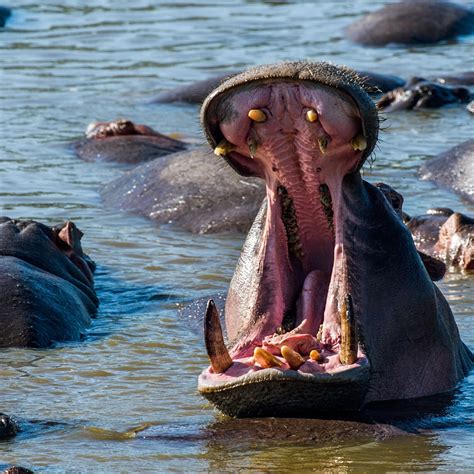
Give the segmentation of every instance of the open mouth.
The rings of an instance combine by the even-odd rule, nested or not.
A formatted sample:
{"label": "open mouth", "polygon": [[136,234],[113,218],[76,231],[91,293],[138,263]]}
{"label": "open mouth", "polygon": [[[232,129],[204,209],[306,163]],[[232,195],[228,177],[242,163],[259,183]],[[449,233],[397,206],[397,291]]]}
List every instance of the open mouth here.
{"label": "open mouth", "polygon": [[[350,82],[344,89],[311,77],[272,77],[269,74],[210,95],[203,107],[203,122],[215,152],[242,174],[262,177],[266,181],[267,198],[249,234],[228,293],[225,315],[230,348],[225,346],[217,310],[212,302],[208,303],[205,325],[205,340],[211,366],[200,375],[199,391],[229,414],[243,414],[234,396],[231,403],[217,403],[214,395],[219,392],[262,385],[262,391],[272,390],[266,382],[271,381],[284,385],[289,380],[303,384],[359,384],[367,378],[369,364],[361,342],[361,332],[355,313],[356,302],[348,269],[350,262],[345,250],[343,231],[346,209],[342,187],[346,175],[359,169],[375,143],[378,121],[373,104],[366,105],[363,89]],[[269,404],[265,394],[256,388],[255,397],[266,399],[265,406],[256,401],[252,409],[245,408],[249,414],[264,413]],[[361,393],[350,398],[357,404]],[[299,398],[292,394],[296,407]]]}

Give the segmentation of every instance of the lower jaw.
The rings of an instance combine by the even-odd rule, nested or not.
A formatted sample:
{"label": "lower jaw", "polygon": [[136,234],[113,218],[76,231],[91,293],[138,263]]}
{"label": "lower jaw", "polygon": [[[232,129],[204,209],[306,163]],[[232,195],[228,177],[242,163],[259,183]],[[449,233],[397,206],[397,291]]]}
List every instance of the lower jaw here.
{"label": "lower jaw", "polygon": [[369,383],[370,371],[367,359],[363,357],[353,364],[333,373],[310,374],[299,371],[278,369],[274,368],[257,370],[237,377],[229,377],[219,373],[218,378],[207,370],[200,375],[198,387],[200,394],[212,403],[222,412],[227,415],[237,417],[264,416],[297,416],[304,417],[323,416],[335,412],[349,412],[359,410],[363,405]]}

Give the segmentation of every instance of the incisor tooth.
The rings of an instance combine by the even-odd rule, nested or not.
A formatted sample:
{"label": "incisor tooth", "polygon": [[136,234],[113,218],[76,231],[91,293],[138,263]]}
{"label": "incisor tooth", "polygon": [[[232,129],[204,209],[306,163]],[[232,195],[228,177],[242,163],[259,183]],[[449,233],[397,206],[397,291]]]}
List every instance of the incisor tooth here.
{"label": "incisor tooth", "polygon": [[318,138],[318,142],[319,148],[321,152],[323,155],[325,154],[327,150],[328,142],[327,138],[323,137],[319,137],[321,138]]}
{"label": "incisor tooth", "polygon": [[259,109],[251,109],[248,113],[248,117],[252,120],[259,123],[264,122],[267,118],[266,114],[261,110]]}
{"label": "incisor tooth", "polygon": [[354,150],[359,151],[364,151],[367,147],[367,142],[366,138],[362,135],[356,135],[351,141],[351,145]]}
{"label": "incisor tooth", "polygon": [[233,362],[225,345],[221,326],[218,312],[213,300],[209,300],[207,305],[204,326],[205,343],[208,356],[210,360],[212,369],[216,373],[223,373],[231,366]]}
{"label": "incisor tooth", "polygon": [[260,347],[256,347],[254,350],[254,358],[255,362],[259,364],[263,368],[280,367],[284,364],[279,359],[269,352],[264,349]]}
{"label": "incisor tooth", "polygon": [[282,355],[288,363],[291,369],[296,370],[305,362],[305,359],[298,353],[292,349],[289,346],[283,345],[280,350]]}
{"label": "incisor tooth", "polygon": [[341,347],[339,357],[342,364],[347,365],[353,364],[357,359],[357,350],[358,346],[357,329],[353,309],[352,299],[351,295],[347,295],[344,299],[341,310]]}
{"label": "incisor tooth", "polygon": [[254,158],[257,151],[258,145],[255,139],[249,139],[248,142],[249,152],[250,156],[252,159]]}
{"label": "incisor tooth", "polygon": [[219,144],[215,147],[214,152],[214,154],[218,156],[224,156],[228,153],[236,149],[236,146],[231,143],[228,140],[224,139],[219,142]]}
{"label": "incisor tooth", "polygon": [[313,109],[311,109],[307,111],[305,117],[306,115],[306,120],[310,122],[314,122],[318,120],[318,116],[317,112]]}

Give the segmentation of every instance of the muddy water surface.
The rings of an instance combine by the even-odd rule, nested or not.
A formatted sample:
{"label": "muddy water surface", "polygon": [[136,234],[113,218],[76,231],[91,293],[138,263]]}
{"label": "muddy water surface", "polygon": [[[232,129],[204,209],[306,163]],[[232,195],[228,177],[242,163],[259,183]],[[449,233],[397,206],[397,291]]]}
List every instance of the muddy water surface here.
{"label": "muddy water surface", "polygon": [[[341,429],[341,436],[318,437],[267,436],[263,426],[250,430],[228,425],[231,435],[211,429],[216,423],[227,422],[196,394],[197,376],[206,363],[200,327],[176,314],[178,304],[226,290],[243,240],[242,235],[194,236],[166,227],[157,228],[147,220],[103,209],[97,190],[123,171],[113,165],[82,163],[71,154],[67,144],[78,138],[90,121],[126,117],[166,132],[179,132],[193,139],[201,140],[196,106],[147,104],[157,92],[223,72],[284,59],[320,59],[404,77],[471,70],[474,37],[438,46],[376,49],[354,46],[345,40],[341,29],[358,15],[388,2],[352,0],[310,2],[300,1],[130,1],[17,0],[13,18],[0,34],[1,71],[0,214],[18,218],[32,218],[52,224],[72,218],[85,233],[84,246],[98,264],[96,283],[102,308],[85,341],[45,350],[9,350],[0,352],[0,411],[17,415],[25,430],[16,439],[0,443],[0,462],[21,464],[43,472],[194,472],[223,471],[278,472],[300,470],[371,471],[470,470],[474,464],[472,449],[474,434],[473,413],[474,377],[462,383],[455,404],[447,413],[425,420],[417,426],[417,434],[403,434],[395,437]],[[416,170],[424,160],[472,136],[472,120],[461,106],[432,111],[389,115],[373,165],[364,171],[368,180],[387,181],[405,195],[407,212],[416,214],[431,206],[447,206],[472,214],[474,209],[457,197],[417,178]],[[440,286],[451,304],[466,343],[474,346],[473,277],[451,275]],[[132,428],[149,426],[151,435],[134,437]],[[284,423],[275,429],[280,434],[289,429]]]}

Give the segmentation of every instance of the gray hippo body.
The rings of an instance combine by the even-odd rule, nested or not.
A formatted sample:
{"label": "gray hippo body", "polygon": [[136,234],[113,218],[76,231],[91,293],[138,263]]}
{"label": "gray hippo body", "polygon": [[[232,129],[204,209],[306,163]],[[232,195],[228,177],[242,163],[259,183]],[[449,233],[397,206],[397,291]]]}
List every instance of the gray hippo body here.
{"label": "gray hippo body", "polygon": [[430,210],[424,215],[407,218],[406,224],[413,236],[417,249],[435,258],[442,260],[449,267],[458,268],[462,270],[474,270],[474,219],[462,214],[446,208],[436,208]]}
{"label": "gray hippo body", "polygon": [[396,88],[384,94],[377,102],[377,107],[381,110],[388,112],[400,110],[415,110],[423,108],[438,108],[448,104],[459,103],[468,103],[472,96],[468,88],[459,86],[454,87],[431,81],[421,78],[413,78],[403,86]]}
{"label": "gray hippo body", "polygon": [[33,221],[19,221],[0,217],[0,322],[2,329],[0,333],[0,347],[46,347],[55,342],[80,339],[97,310],[98,302],[93,286],[93,272],[95,265],[82,251],[80,240],[82,234],[71,221],[55,229]]}
{"label": "gray hippo body", "polygon": [[196,233],[210,233],[232,231],[245,232],[249,229],[264,196],[264,190],[259,180],[238,177],[220,162],[207,147],[199,147],[192,150],[167,156],[139,166],[128,172],[105,186],[101,193],[103,200],[106,205],[149,217],[158,223],[172,223],[181,228]]}
{"label": "gray hippo body", "polygon": [[322,63],[297,62],[266,66],[253,69],[224,83],[207,97],[201,112],[203,128],[214,151],[242,175],[262,177],[266,182],[267,201],[257,216],[245,243],[226,298],[225,319],[228,342],[224,342],[217,309],[211,300],[207,306],[204,325],[205,342],[211,365],[200,374],[198,386],[199,392],[225,413],[234,416],[312,416],[316,414],[357,410],[377,402],[427,397],[452,391],[472,367],[472,354],[462,342],[448,304],[427,273],[408,230],[383,192],[361,179],[359,170],[377,142],[378,117],[372,101],[363,89],[362,82],[353,71]]}
{"label": "gray hippo body", "polygon": [[373,12],[351,24],[346,30],[346,34],[351,40],[365,45],[382,46],[389,44],[414,44],[433,43],[454,38],[460,35],[471,33],[474,29],[474,13],[463,6],[443,1],[419,0],[410,0],[388,5],[379,10]]}
{"label": "gray hippo body", "polygon": [[138,125],[128,120],[116,120],[111,122],[100,122],[90,124],[86,131],[86,137],[73,145],[74,151],[78,157],[86,161],[111,161],[123,164],[136,164],[154,159],[172,153],[186,149],[187,145],[183,142],[164,135],[144,125]]}
{"label": "gray hippo body", "polygon": [[426,163],[421,167],[420,172],[422,179],[426,179],[434,182],[453,191],[461,196],[469,202],[474,204],[474,139],[462,143],[442,153]]}

